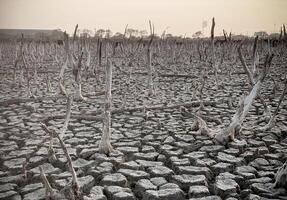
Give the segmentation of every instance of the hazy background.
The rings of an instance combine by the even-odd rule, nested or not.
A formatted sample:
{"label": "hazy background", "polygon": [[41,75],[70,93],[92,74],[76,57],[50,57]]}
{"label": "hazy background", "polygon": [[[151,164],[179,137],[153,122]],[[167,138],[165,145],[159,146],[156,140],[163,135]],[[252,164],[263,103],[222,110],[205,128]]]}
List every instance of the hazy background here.
{"label": "hazy background", "polygon": [[86,28],[92,30],[102,28],[107,29],[111,29],[113,33],[119,32],[123,32],[126,24],[131,28],[142,30],[143,29],[148,30],[148,20],[151,19],[155,25],[156,33],[161,34],[163,30],[169,27],[167,32],[178,35],[185,35],[190,36],[197,31],[202,30],[202,24],[203,20],[208,20],[208,26],[205,31],[205,35],[209,35],[210,20],[214,16],[216,20],[216,26],[215,31],[217,35],[222,35],[222,29],[239,34],[239,33],[252,35],[256,31],[278,32],[280,27],[283,23],[287,23],[287,0],[0,0],[0,28],[12,29],[14,28],[31,29],[58,29],[66,30],[70,33],[73,32],[75,24],[78,23],[80,29]]}

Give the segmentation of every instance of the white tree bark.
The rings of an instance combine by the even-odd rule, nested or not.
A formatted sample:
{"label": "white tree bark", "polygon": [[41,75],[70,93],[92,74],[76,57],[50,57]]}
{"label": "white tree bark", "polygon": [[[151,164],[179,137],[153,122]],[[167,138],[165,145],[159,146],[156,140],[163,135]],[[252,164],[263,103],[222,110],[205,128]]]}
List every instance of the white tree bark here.
{"label": "white tree bark", "polygon": [[106,69],[106,87],[105,102],[104,113],[103,130],[102,137],[99,146],[99,151],[102,153],[109,155],[113,150],[111,143],[111,113],[112,97],[111,93],[112,83],[112,65],[108,59],[108,61]]}
{"label": "white tree bark", "polygon": [[152,76],[153,74],[152,72],[153,70],[151,58],[152,58],[152,53],[150,47],[149,47],[147,52],[148,68],[148,95],[152,95],[154,94],[153,85],[153,80]]}
{"label": "white tree bark", "polygon": [[154,37],[154,25],[149,20],[150,30],[150,40],[148,44],[147,53],[147,57],[148,79],[148,95],[154,95],[153,76],[152,78],[153,74],[152,57],[153,54],[152,49],[152,45]]}
{"label": "white tree bark", "polygon": [[239,105],[235,114],[234,115],[230,124],[227,128],[221,131],[217,131],[219,132],[214,136],[215,140],[216,141],[221,144],[226,144],[230,141],[233,141],[235,138],[239,133],[242,124],[254,100],[260,89],[261,85],[261,81],[259,80],[254,86],[249,95],[244,98],[241,98]]}
{"label": "white tree bark", "polygon": [[215,55],[214,40],[214,36],[215,20],[213,16],[212,20],[211,33],[211,44],[212,58],[211,63],[212,61],[212,66],[214,70],[216,85],[218,88],[218,66],[215,62]]}
{"label": "white tree bark", "polygon": [[76,64],[74,64],[73,69],[73,73],[75,77],[76,86],[75,95],[75,99],[81,101],[85,101],[86,99],[86,98],[82,96],[81,78],[81,70],[82,64],[83,52],[82,52],[78,60],[78,63]]}

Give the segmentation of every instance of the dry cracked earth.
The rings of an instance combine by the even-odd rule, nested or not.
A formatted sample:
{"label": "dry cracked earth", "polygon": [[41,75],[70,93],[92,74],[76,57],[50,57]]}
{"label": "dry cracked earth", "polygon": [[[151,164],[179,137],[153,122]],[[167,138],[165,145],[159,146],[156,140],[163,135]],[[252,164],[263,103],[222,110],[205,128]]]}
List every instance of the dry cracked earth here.
{"label": "dry cracked earth", "polygon": [[[190,129],[195,119],[183,115],[178,108],[152,110],[147,114],[141,111],[115,113],[112,117],[112,146],[116,151],[109,156],[98,153],[98,146],[102,131],[102,121],[77,118],[71,118],[64,140],[76,170],[84,199],[89,200],[132,200],[136,199],[151,200],[161,200],[205,199],[210,200],[229,199],[287,199],[287,192],[283,189],[274,189],[274,176],[277,170],[285,161],[287,157],[287,130],[286,125],[287,105],[285,100],[281,106],[276,127],[268,131],[252,131],[243,129],[239,137],[227,146],[223,146],[216,144],[208,137]],[[49,128],[60,130],[64,122],[64,117],[54,118],[50,116],[65,115],[66,109],[66,99],[46,99],[39,101],[18,103],[0,107],[0,199],[22,200],[38,200],[45,199],[45,189],[39,174],[39,165],[42,167],[53,188],[61,189],[67,185],[71,178],[64,154],[57,140],[54,141],[54,148],[57,159],[55,163],[50,163],[48,159],[49,136],[41,129],[40,122],[45,122]],[[156,81],[156,95],[152,97],[146,96],[146,75],[135,73],[132,78],[132,83],[138,81],[138,89],[136,94],[127,98],[127,107],[157,105],[161,106],[196,101],[192,97],[192,80],[199,79],[200,65],[192,70],[196,70],[195,78],[183,77],[159,77]],[[232,75],[230,80],[226,74],[220,74],[220,80],[226,80],[225,88],[216,89],[214,85],[214,78],[210,77],[204,90],[204,101],[216,101],[216,104],[205,106],[201,114],[219,120],[220,124],[208,122],[209,127],[223,127],[228,124],[236,110],[238,98],[244,91],[248,92],[247,76],[242,73]],[[73,102],[72,114],[83,114],[90,110],[101,110],[104,100],[104,96],[99,96],[84,102]],[[244,122],[244,127],[263,126],[267,123],[262,119],[263,109],[260,103],[257,99]],[[12,80],[8,76],[1,79],[1,100],[23,97],[27,94],[25,88],[12,88],[7,82]],[[273,82],[267,79],[261,92],[274,112],[282,88],[281,84],[272,95]],[[115,67],[115,73],[113,83],[113,108],[121,107],[121,89],[124,75],[119,75]],[[48,96],[53,94],[46,92],[45,84],[38,84],[37,96]],[[272,73],[280,79],[281,63],[272,65]],[[83,84],[83,95],[87,94],[94,84],[91,80]],[[229,107],[224,100],[229,92],[233,98],[234,107]],[[57,82],[52,82],[53,92],[57,91]],[[197,110],[196,106],[186,108],[191,112]],[[238,63],[238,71],[242,70]]]}

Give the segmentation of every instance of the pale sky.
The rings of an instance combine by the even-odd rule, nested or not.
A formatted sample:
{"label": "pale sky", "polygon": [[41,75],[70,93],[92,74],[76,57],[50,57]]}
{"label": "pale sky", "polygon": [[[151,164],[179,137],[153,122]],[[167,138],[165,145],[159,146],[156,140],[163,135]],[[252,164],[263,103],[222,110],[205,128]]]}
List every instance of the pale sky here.
{"label": "pale sky", "polygon": [[206,35],[209,35],[211,18],[215,16],[216,24],[215,31],[217,35],[222,35],[222,29],[235,33],[252,34],[256,31],[264,30],[268,32],[279,31],[279,28],[284,22],[287,26],[287,0],[0,0],[0,28],[12,29],[17,28],[32,29],[60,29],[68,31],[69,33],[73,32],[74,26],[78,23],[80,29],[90,29],[92,30],[102,28],[107,29],[111,29],[113,33],[118,32],[123,32],[127,23],[132,28],[142,30],[142,29],[149,30],[148,19],[152,20],[155,26],[156,33],[161,34],[166,27],[169,27],[167,32],[178,35],[185,35],[190,36],[195,32],[202,29],[202,20],[208,20],[208,27],[205,31]]}

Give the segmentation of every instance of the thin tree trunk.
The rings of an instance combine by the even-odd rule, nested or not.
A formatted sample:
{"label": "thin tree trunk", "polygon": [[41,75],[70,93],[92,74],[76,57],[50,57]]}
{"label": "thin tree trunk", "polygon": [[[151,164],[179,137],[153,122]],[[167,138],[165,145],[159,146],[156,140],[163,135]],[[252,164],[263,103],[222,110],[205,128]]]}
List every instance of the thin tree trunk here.
{"label": "thin tree trunk", "polygon": [[112,65],[108,59],[108,61],[106,69],[106,91],[105,98],[103,126],[103,131],[101,140],[99,146],[99,152],[109,155],[113,150],[111,143],[111,113],[112,97],[111,93],[112,83]]}

